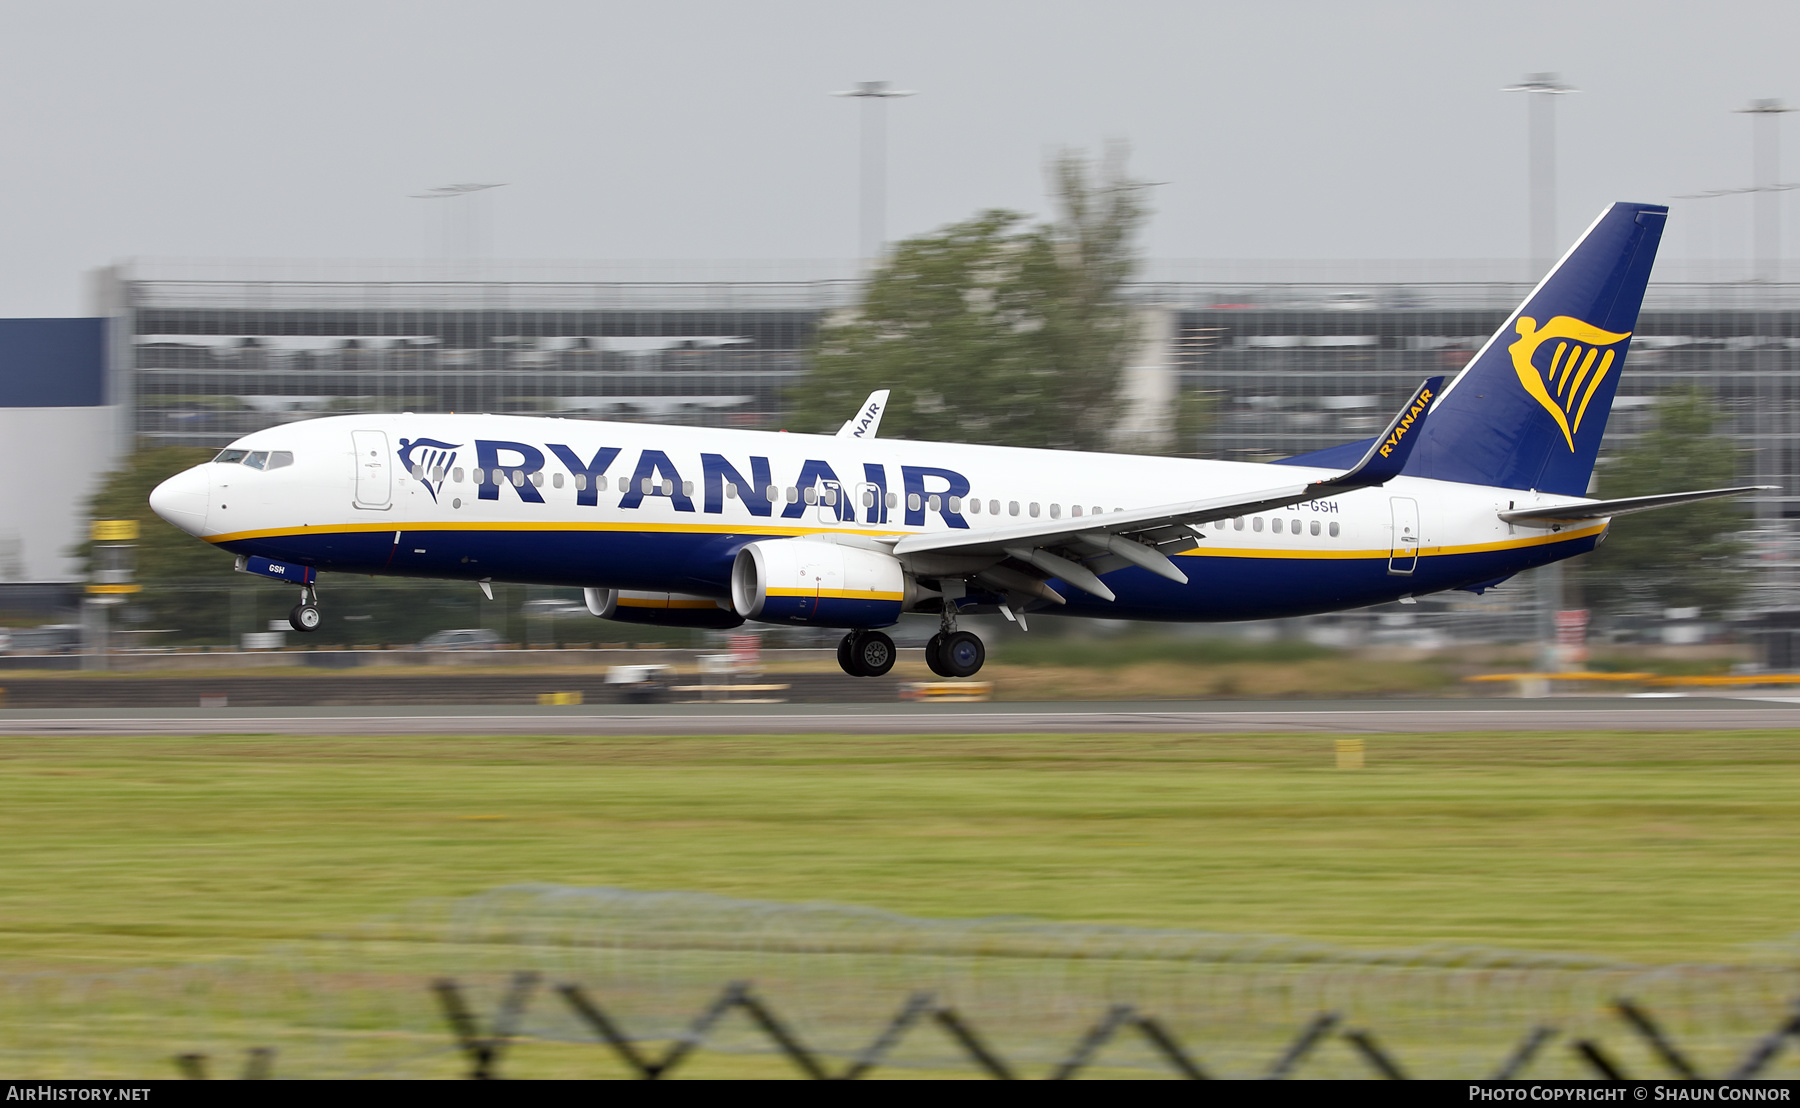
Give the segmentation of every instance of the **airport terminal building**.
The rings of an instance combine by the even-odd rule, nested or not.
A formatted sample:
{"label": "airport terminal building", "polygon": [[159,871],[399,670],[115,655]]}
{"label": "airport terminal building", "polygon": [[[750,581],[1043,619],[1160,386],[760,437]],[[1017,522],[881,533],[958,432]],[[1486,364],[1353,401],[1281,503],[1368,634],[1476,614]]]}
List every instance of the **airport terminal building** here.
{"label": "airport terminal building", "polygon": [[[100,437],[85,454],[110,461],[139,443],[219,446],[262,426],[326,414],[414,410],[506,412],[757,428],[780,428],[791,391],[804,387],[810,348],[821,319],[854,306],[861,286],[849,267],[701,267],[658,274],[578,265],[483,265],[478,273],[446,264],[127,263],[94,274],[95,339],[106,419],[88,419],[81,434]],[[1520,263],[1275,263],[1156,265],[1130,292],[1142,316],[1141,340],[1128,368],[1121,447],[1248,460],[1280,458],[1370,435],[1422,378],[1459,369],[1528,291]],[[1800,284],[1666,280],[1651,284],[1607,436],[1614,445],[1641,430],[1657,394],[1690,384],[1715,398],[1740,449],[1742,480],[1780,488],[1753,501],[1757,607],[1800,600],[1794,534],[1800,515]],[[28,576],[58,577],[51,558],[34,558]],[[1199,421],[1177,426],[1177,409],[1203,412]]]}

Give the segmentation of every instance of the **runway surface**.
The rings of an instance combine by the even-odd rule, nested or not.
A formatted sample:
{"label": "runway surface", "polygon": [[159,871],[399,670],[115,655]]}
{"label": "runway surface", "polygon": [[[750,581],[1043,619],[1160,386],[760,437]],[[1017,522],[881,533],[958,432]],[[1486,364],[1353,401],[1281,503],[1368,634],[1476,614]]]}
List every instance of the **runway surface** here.
{"label": "runway surface", "polygon": [[1208,733],[1285,732],[1356,733],[1404,732],[1800,729],[1800,700],[1705,697],[1602,698],[1559,697],[1536,700],[1036,703],[1032,704],[705,705],[417,708],[0,710],[0,736],[241,734],[246,735],[674,735],[785,734]]}

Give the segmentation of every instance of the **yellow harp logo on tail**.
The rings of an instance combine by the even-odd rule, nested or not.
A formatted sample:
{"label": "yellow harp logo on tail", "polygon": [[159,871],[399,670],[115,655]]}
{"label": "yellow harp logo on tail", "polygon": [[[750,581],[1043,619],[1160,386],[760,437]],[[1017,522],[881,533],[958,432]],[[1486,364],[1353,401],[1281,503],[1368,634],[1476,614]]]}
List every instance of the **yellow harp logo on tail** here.
{"label": "yellow harp logo on tail", "polygon": [[[1520,317],[1516,325],[1520,338],[1509,346],[1513,365],[1523,387],[1557,422],[1571,451],[1590,402],[1614,365],[1618,351],[1612,347],[1630,337],[1631,333],[1610,333],[1569,316],[1554,316],[1540,330],[1533,317]],[[1548,357],[1536,357],[1541,349]]]}

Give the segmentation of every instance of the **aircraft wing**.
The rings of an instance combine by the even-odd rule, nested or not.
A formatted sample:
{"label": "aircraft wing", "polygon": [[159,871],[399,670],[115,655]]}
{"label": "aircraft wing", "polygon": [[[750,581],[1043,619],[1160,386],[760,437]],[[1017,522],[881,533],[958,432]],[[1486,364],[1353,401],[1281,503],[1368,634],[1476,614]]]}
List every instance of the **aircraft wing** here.
{"label": "aircraft wing", "polygon": [[1780,486],[1743,486],[1736,487],[1598,501],[1585,501],[1554,505],[1545,505],[1500,512],[1499,517],[1506,522],[1530,525],[1585,521],[1622,515],[1711,499],[1744,495],[1754,492],[1772,490]]}
{"label": "aircraft wing", "polygon": [[[1009,558],[1110,601],[1114,596],[1097,575],[1134,564],[1184,584],[1188,579],[1167,557],[1199,545],[1194,527],[1217,520],[1274,509],[1385,483],[1400,473],[1444,378],[1432,377],[1418,389],[1355,466],[1334,478],[1255,491],[1079,518],[1035,521],[1006,527],[903,537],[892,548],[897,556],[946,555],[988,556],[995,564]],[[986,572],[998,579],[1016,580],[1027,575],[1003,566]],[[1061,603],[1052,591],[1042,587],[1016,590]]]}
{"label": "aircraft wing", "polygon": [[836,433],[836,437],[874,439],[877,435],[879,425],[890,395],[890,390],[882,389],[871,393],[855,417],[845,422]]}

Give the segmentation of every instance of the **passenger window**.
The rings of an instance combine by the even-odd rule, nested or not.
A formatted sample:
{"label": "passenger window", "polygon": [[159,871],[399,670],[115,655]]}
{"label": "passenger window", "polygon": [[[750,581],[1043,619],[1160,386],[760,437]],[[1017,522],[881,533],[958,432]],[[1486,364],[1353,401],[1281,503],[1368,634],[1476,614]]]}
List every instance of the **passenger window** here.
{"label": "passenger window", "polygon": [[544,482],[544,478],[543,474],[540,470],[529,475],[529,480],[534,487],[541,487]]}
{"label": "passenger window", "polygon": [[[464,478],[464,470],[458,466],[453,472],[453,478],[455,483],[459,484],[463,482]],[[479,476],[476,481],[479,482]]]}
{"label": "passenger window", "polygon": [[1261,532],[1264,528],[1264,521],[1262,517],[1255,517],[1252,522],[1252,529],[1256,532]]}
{"label": "passenger window", "polygon": [[789,504],[797,503],[799,499],[799,491],[797,487],[790,486],[786,490],[785,499]]}
{"label": "passenger window", "polygon": [[991,499],[988,503],[988,508],[989,514],[996,515],[1000,514],[1000,501]]}
{"label": "passenger window", "polygon": [[1071,507],[1071,517],[1079,517],[1083,515],[1082,507],[1079,505],[1075,505]]}
{"label": "passenger window", "polygon": [[907,507],[909,511],[919,511],[922,507],[921,497],[916,492],[908,495]]}
{"label": "passenger window", "polygon": [[811,505],[816,504],[818,500],[817,490],[813,487],[807,487],[803,492],[803,498],[806,504]]}
{"label": "passenger window", "polygon": [[1311,522],[1310,527],[1310,534],[1315,537],[1319,535],[1321,531],[1320,523],[1316,520]]}
{"label": "passenger window", "polygon": [[474,468],[472,471],[472,477],[475,484],[480,485],[485,483],[486,479],[486,474],[484,470],[480,468]]}
{"label": "passenger window", "polygon": [[1091,510],[1091,515],[1098,515],[1103,514],[1103,508],[1099,506],[1093,506]]}
{"label": "passenger window", "polygon": [[653,488],[651,479],[646,477],[640,480],[640,495],[651,495]]}
{"label": "passenger window", "polygon": [[683,495],[691,497],[694,491],[694,485],[692,481],[682,481],[682,489]]}
{"label": "passenger window", "polygon": [[574,479],[575,483],[575,488],[579,491],[585,491],[587,486],[587,474],[576,474]]}
{"label": "passenger window", "polygon": [[552,483],[554,488],[561,489],[564,485],[564,475],[560,472],[553,475]]}
{"label": "passenger window", "polygon": [[1061,517],[1061,506],[1053,502],[1049,507],[1050,518],[1057,519]]}
{"label": "passenger window", "polygon": [[948,497],[947,505],[950,512],[954,513],[958,513],[962,511],[963,505],[962,498],[955,496]]}
{"label": "passenger window", "polygon": [[927,498],[927,510],[935,512],[941,510],[942,503],[939,494],[930,494]]}
{"label": "passenger window", "polygon": [[777,486],[769,485],[765,491],[765,498],[771,503],[779,502],[780,497],[780,491]]}
{"label": "passenger window", "polygon": [[511,477],[511,482],[514,487],[522,487],[524,483],[524,470],[513,470]]}
{"label": "passenger window", "polygon": [[1213,521],[1214,530],[1223,530],[1226,525],[1226,521],[1222,519]]}
{"label": "passenger window", "polygon": [[864,508],[872,508],[875,503],[875,491],[865,489],[861,495],[861,506]]}
{"label": "passenger window", "polygon": [[836,506],[838,501],[838,490],[835,488],[826,488],[823,492],[823,501],[828,506]]}
{"label": "passenger window", "polygon": [[734,483],[726,482],[724,486],[724,494],[727,499],[737,499],[738,495],[738,491],[737,487]]}
{"label": "passenger window", "polygon": [[[445,469],[441,466],[436,466],[431,471],[431,480],[442,483],[445,478]],[[271,461],[271,468],[275,468],[276,457],[272,456]]]}
{"label": "passenger window", "polygon": [[971,514],[980,514],[981,510],[981,501],[977,498],[971,498],[968,503],[968,509]]}
{"label": "passenger window", "polygon": [[1334,521],[1329,524],[1329,535],[1332,537],[1338,537],[1340,533],[1340,527],[1339,523]]}
{"label": "passenger window", "polygon": [[661,485],[661,493],[666,496],[674,496],[675,485],[672,479],[664,479]]}
{"label": "passenger window", "polygon": [[886,495],[886,508],[893,509],[897,507],[899,502],[898,494],[894,492],[888,492]]}
{"label": "passenger window", "polygon": [[1013,501],[1015,502],[1009,502],[1009,515],[1016,517],[1020,514],[1020,507],[1019,502]]}
{"label": "passenger window", "polygon": [[1028,506],[1028,513],[1030,517],[1037,518],[1040,513],[1040,507],[1038,502],[1031,502]]}
{"label": "passenger window", "polygon": [[414,480],[424,480],[425,472],[423,464],[419,463],[415,463],[411,468],[411,475]]}
{"label": "passenger window", "polygon": [[240,464],[249,452],[239,449],[226,449],[214,458],[214,462],[220,464]]}
{"label": "passenger window", "polygon": [[1233,518],[1233,530],[1240,531],[1244,530],[1244,521],[1243,517]]}

